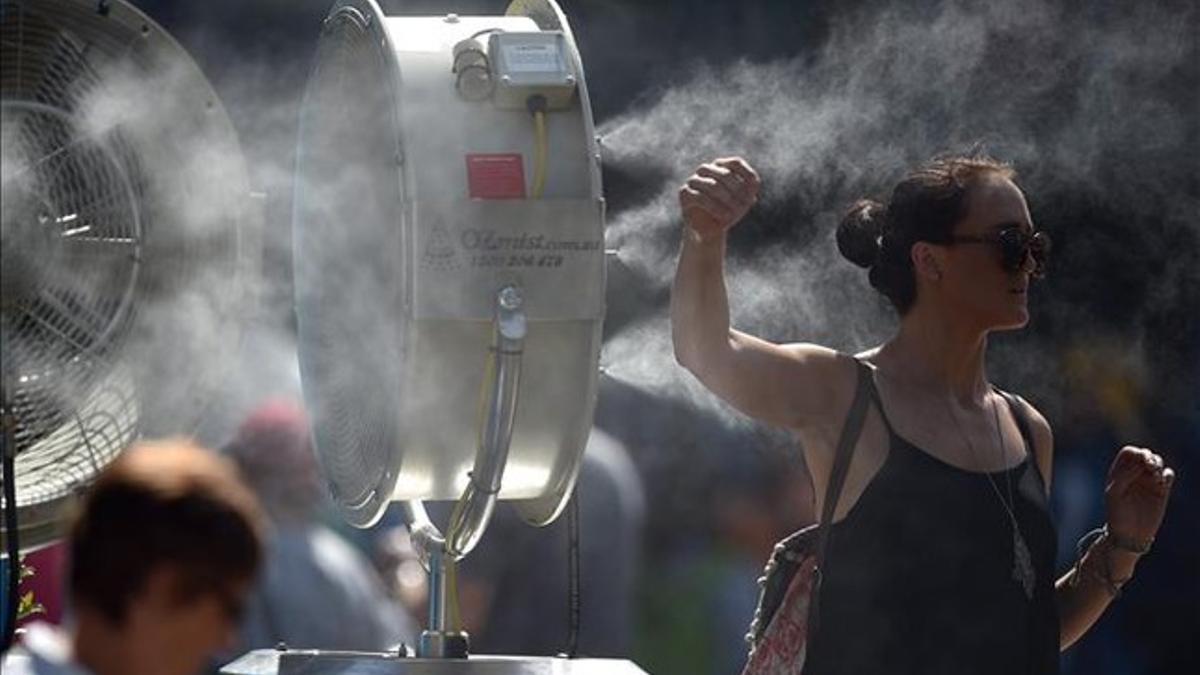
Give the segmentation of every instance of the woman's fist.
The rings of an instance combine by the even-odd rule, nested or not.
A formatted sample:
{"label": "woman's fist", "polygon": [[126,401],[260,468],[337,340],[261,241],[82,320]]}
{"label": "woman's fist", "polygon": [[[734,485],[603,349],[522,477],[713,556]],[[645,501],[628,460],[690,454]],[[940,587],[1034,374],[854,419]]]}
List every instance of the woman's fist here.
{"label": "woman's fist", "polygon": [[1149,449],[1125,446],[1118,453],[1111,466],[1105,491],[1109,531],[1122,540],[1142,544],[1152,541],[1164,516],[1166,505],[1175,477],[1173,470],[1166,466],[1162,458]]}
{"label": "woman's fist", "polygon": [[718,158],[710,163],[701,165],[686,181],[679,191],[679,201],[685,225],[702,241],[722,233],[741,220],[757,201],[760,185],[758,173],[741,157]]}

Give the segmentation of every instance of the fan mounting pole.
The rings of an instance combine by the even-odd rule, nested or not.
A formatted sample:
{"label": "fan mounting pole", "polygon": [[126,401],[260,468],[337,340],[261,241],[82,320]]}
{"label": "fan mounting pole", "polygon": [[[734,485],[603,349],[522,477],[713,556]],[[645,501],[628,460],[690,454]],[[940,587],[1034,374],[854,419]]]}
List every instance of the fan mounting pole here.
{"label": "fan mounting pole", "polygon": [[2,474],[4,498],[4,520],[3,527],[8,576],[3,581],[6,585],[5,600],[3,611],[3,633],[0,654],[6,653],[14,642],[19,601],[19,583],[21,571],[19,548],[15,480],[15,458],[17,450],[15,441],[16,417],[10,397],[12,390],[9,367],[6,363],[0,366],[0,461],[3,469]]}
{"label": "fan mounting pole", "polygon": [[497,293],[494,326],[495,343],[490,350],[484,384],[486,395],[486,417],[480,420],[479,443],[467,486],[455,506],[444,537],[428,517],[423,505],[418,499],[405,502],[405,513],[414,544],[429,574],[428,627],[422,634],[417,655],[423,658],[467,658],[469,637],[450,617],[456,610],[448,596],[453,584],[454,565],[474,548],[487,528],[499,494],[511,439],[517,404],[524,342],[527,330],[526,316],[522,310],[523,296],[519,287],[510,284]]}

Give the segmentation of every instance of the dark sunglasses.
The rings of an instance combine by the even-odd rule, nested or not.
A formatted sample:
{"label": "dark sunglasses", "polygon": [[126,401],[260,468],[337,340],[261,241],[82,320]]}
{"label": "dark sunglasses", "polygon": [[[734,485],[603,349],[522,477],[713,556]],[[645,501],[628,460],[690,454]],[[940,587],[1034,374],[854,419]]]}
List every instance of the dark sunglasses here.
{"label": "dark sunglasses", "polygon": [[1036,278],[1044,277],[1051,246],[1051,241],[1049,235],[1041,231],[1030,233],[1018,227],[1012,227],[1001,230],[995,235],[981,236],[957,235],[949,237],[946,243],[977,243],[998,245],[1002,255],[1002,265],[1007,272],[1016,272],[1022,268],[1028,255],[1032,258],[1035,265],[1032,275]]}

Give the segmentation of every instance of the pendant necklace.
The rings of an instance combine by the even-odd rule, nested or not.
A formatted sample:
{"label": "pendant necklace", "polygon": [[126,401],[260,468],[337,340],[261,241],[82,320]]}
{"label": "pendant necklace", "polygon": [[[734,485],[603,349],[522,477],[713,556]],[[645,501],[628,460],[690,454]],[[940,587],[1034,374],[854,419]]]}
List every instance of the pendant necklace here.
{"label": "pendant necklace", "polygon": [[[1036,576],[1029,549],[1022,534],[1014,512],[1015,502],[1012,491],[1011,471],[1004,470],[1008,495],[1008,501],[1004,498],[990,472],[983,472],[995,495],[1002,505],[1010,523],[1013,537],[1013,564],[1011,577],[1022,589],[1027,599],[1032,599],[1035,586]],[[978,456],[971,442],[951,408],[949,399],[945,399],[947,411],[959,432],[963,437],[973,458],[978,462]],[[1000,427],[998,408],[994,396],[992,402],[993,419],[1002,458],[1007,458],[1006,447]]]}

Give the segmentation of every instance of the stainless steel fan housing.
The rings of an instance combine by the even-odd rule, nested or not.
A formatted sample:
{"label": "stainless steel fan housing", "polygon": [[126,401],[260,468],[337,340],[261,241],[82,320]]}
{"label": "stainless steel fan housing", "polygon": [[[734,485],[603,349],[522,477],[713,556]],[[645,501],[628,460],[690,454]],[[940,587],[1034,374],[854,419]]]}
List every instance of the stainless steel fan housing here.
{"label": "stainless steel fan housing", "polygon": [[[493,340],[496,294],[509,285],[520,289],[528,323],[515,423],[499,498],[512,501],[529,522],[542,525],[556,517],[571,489],[591,423],[604,303],[603,214],[598,157],[583,71],[569,27],[553,2],[513,3],[507,16],[386,16],[372,0],[341,0],[325,22],[302,116],[294,226],[296,295],[303,385],[325,474],[344,516],[359,527],[373,523],[391,500],[459,498],[467,485],[476,455]],[[574,95],[545,116],[547,146],[543,194],[534,189],[538,147],[531,113],[460,92],[454,72],[457,44],[501,31],[511,34],[561,34],[565,52],[549,54],[568,74]]]}

